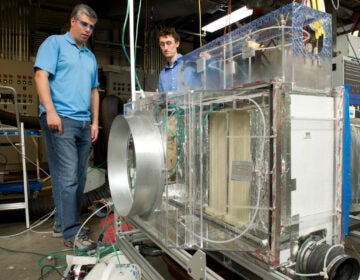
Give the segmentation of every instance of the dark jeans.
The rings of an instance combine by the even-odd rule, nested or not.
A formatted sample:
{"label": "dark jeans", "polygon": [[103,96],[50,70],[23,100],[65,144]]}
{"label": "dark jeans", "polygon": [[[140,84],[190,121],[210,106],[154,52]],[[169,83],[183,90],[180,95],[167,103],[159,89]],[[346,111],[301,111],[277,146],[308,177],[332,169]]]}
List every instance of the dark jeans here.
{"label": "dark jeans", "polygon": [[64,239],[72,241],[81,225],[80,218],[82,199],[86,181],[88,162],[91,144],[90,123],[87,121],[78,121],[65,117],[61,117],[63,134],[61,135],[56,131],[50,130],[47,125],[46,114],[43,114],[40,118],[40,123],[45,141],[47,156],[50,172],[53,196],[56,209],[55,220],[58,227],[60,224]]}

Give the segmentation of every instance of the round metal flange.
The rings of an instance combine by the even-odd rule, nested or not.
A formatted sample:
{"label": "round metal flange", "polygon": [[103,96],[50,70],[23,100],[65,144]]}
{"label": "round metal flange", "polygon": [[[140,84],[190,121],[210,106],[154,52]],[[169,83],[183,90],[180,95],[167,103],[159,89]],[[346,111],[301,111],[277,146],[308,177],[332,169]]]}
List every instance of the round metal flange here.
{"label": "round metal flange", "polygon": [[160,130],[150,112],[136,112],[126,117],[119,115],[114,119],[110,131],[108,147],[108,172],[109,184],[112,198],[115,208],[121,216],[146,215],[150,213],[157,207],[161,200],[161,196],[164,188],[164,150]]}

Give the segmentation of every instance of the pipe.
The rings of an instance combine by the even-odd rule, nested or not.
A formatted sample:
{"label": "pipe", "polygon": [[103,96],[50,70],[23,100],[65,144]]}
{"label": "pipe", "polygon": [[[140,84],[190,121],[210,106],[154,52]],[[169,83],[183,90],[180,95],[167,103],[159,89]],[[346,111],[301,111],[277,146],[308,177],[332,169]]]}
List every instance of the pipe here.
{"label": "pipe", "polygon": [[10,60],[28,61],[29,57],[29,9],[24,4],[16,2],[9,0],[2,0],[0,4],[1,43],[0,52],[0,59]]}
{"label": "pipe", "polygon": [[4,4],[5,3],[1,2],[0,7],[0,13],[2,32],[1,49],[1,54],[0,58],[4,58],[4,44],[5,38],[4,40],[5,33],[5,29],[4,12],[4,8],[5,10]]}
{"label": "pipe", "polygon": [[4,59],[8,59],[7,54],[8,56],[8,24],[6,12],[7,6],[7,1],[4,5],[4,14],[3,12],[4,20],[4,38]]}
{"label": "pipe", "polygon": [[26,27],[25,36],[25,61],[29,61],[29,8],[25,8],[26,20],[26,24],[25,29]]}
{"label": "pipe", "polygon": [[335,280],[346,280],[357,279],[359,278],[360,268],[359,262],[354,258],[345,254],[343,247],[338,244],[332,246],[323,242],[319,236],[311,236],[304,241],[297,255],[296,267],[296,271],[295,275],[303,277],[311,277],[311,279],[320,280],[326,279]]}
{"label": "pipe", "polygon": [[15,3],[16,7],[15,11],[17,12],[16,18],[19,20],[15,21],[15,31],[14,35],[15,41],[15,45],[14,49],[15,57],[18,57],[19,55],[20,46],[19,45],[20,28],[21,22],[21,5],[19,8],[18,3]]}
{"label": "pipe", "polygon": [[21,61],[23,60],[23,56],[22,53],[24,48],[23,39],[22,41],[23,31],[23,25],[26,19],[25,18],[24,9],[21,5],[19,8],[20,17],[19,15],[19,20],[18,37],[18,47],[19,45],[18,54],[18,60]]}
{"label": "pipe", "polygon": [[11,17],[10,18],[10,23],[11,27],[10,36],[11,47],[10,47],[9,51],[11,55],[11,60],[13,60],[15,59],[15,55],[14,48],[15,40],[14,35],[16,31],[15,32],[15,28],[14,19],[16,18],[15,14],[15,10],[16,8],[15,3],[11,2],[11,6],[10,13]]}
{"label": "pipe", "polygon": [[131,91],[132,101],[136,101],[135,82],[135,64],[134,45],[134,13],[133,0],[128,0],[129,2],[129,27],[130,47],[130,63],[131,83]]}
{"label": "pipe", "polygon": [[24,125],[22,122],[20,125],[21,150],[22,166],[23,174],[24,194],[25,206],[26,226],[28,230],[30,226],[29,207],[29,196],[28,181],[26,165],[26,160],[25,141],[24,135],[25,133]]}

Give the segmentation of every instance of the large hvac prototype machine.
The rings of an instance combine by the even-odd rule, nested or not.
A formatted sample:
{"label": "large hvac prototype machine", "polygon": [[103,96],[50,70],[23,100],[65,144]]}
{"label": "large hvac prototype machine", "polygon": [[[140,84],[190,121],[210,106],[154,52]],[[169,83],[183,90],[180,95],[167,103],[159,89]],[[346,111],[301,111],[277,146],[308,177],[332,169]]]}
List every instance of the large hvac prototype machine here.
{"label": "large hvac prototype machine", "polygon": [[[128,217],[157,244],[169,253],[183,250],[196,252],[184,267],[194,279],[219,279],[203,266],[204,254],[208,254],[241,275],[240,265],[262,279],[358,279],[359,267],[357,260],[345,253],[342,245],[344,241],[342,216],[344,92],[342,88],[330,89],[332,57],[331,16],[296,3],[291,3],[225,35],[184,56],[179,77],[180,92],[146,93],[146,97],[125,105],[125,115],[117,116],[112,125],[109,142],[108,163],[109,180],[112,198],[118,215]],[[122,240],[122,232],[117,236]]]}

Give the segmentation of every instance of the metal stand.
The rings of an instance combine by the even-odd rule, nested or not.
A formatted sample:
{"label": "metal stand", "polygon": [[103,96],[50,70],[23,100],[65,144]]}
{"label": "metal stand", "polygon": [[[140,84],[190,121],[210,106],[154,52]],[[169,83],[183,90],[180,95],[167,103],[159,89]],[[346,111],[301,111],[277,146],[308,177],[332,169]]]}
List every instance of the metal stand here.
{"label": "metal stand", "polygon": [[20,143],[22,163],[23,182],[24,192],[24,202],[10,203],[0,204],[0,211],[4,210],[25,209],[26,227],[27,228],[31,227],[30,226],[29,217],[29,210],[28,195],[29,197],[28,188],[28,182],[26,164],[25,140],[24,131],[24,125],[22,122],[20,125],[20,131],[18,131],[18,136],[20,133]]}
{"label": "metal stand", "polygon": [[24,202],[8,203],[0,204],[0,210],[6,210],[25,209],[26,228],[30,228],[29,207],[29,202],[28,198],[29,196],[28,181],[26,163],[25,139],[25,135],[24,124],[21,122],[20,124],[20,117],[18,109],[18,105],[17,94],[16,90],[12,87],[4,86],[0,86],[0,88],[10,90],[14,97],[14,102],[16,114],[17,131],[13,135],[20,135],[20,146],[22,162],[22,166],[24,195]]}
{"label": "metal stand", "polygon": [[168,248],[153,235],[152,233],[145,231],[141,225],[141,220],[135,219],[131,219],[132,223],[134,223],[138,229],[136,230],[123,232],[121,229],[121,218],[115,210],[114,213],[116,241],[118,245],[129,260],[141,266],[143,278],[147,280],[155,280],[164,279],[155,269],[134,247],[131,242],[135,240],[152,240],[159,248],[184,269],[196,280],[225,280],[215,272],[206,266],[205,254],[200,250],[193,256],[184,250],[182,249]]}

